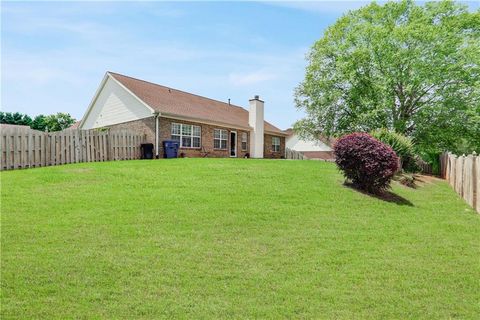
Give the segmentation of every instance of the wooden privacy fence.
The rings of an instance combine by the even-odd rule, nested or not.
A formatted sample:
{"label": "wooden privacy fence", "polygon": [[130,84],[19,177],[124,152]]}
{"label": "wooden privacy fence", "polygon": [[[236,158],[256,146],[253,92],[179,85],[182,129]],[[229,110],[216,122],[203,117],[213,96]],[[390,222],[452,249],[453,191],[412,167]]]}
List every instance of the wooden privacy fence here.
{"label": "wooden privacy fence", "polygon": [[[417,162],[418,167],[419,165],[420,171],[421,173],[426,174],[433,174],[433,169],[431,164],[424,162],[426,161],[420,160],[418,161]],[[400,168],[401,170],[401,167]]]}
{"label": "wooden privacy fence", "polygon": [[480,156],[474,154],[466,156],[457,156],[450,153],[443,153],[440,157],[440,173],[442,178],[446,179],[458,194],[464,198],[466,202],[470,205],[480,214]]}
{"label": "wooden privacy fence", "polygon": [[41,167],[72,163],[138,159],[140,158],[140,146],[145,140],[145,135],[124,130],[118,131],[110,130],[106,131],[69,129],[58,132],[44,132],[33,130],[24,130],[16,128],[1,128],[0,137],[0,156],[1,170]]}
{"label": "wooden privacy fence", "polygon": [[307,157],[303,155],[303,153],[293,150],[289,148],[286,148],[285,151],[285,158],[288,159],[306,160],[308,160],[308,158]]}

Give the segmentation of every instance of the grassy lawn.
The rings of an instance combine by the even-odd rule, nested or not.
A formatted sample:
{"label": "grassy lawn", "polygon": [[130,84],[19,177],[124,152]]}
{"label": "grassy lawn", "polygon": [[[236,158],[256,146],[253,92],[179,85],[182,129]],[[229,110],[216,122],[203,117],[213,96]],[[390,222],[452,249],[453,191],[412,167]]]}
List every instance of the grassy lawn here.
{"label": "grassy lawn", "polygon": [[427,181],[415,190],[394,183],[393,192],[403,201],[389,202],[362,194],[342,185],[343,179],[332,164],[313,161],[291,161],[228,159],[177,159],[157,161],[132,161],[70,165],[1,173],[1,318],[146,318],[413,318],[477,318],[480,314],[480,215],[474,213],[442,180]]}

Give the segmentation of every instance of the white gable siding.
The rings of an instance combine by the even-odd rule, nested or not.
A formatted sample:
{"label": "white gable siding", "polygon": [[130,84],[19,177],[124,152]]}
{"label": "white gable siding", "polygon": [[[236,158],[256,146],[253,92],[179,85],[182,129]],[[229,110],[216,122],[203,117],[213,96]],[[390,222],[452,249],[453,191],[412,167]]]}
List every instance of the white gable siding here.
{"label": "white gable siding", "polygon": [[327,145],[321,141],[319,140],[304,140],[300,139],[298,135],[294,134],[286,138],[286,147],[293,150],[301,152],[306,151],[331,151],[332,149]]}
{"label": "white gable siding", "polygon": [[82,125],[82,129],[88,129],[97,128],[144,118],[152,116],[152,112],[135,97],[109,76],[106,81],[104,86],[99,93],[90,111],[84,120]]}

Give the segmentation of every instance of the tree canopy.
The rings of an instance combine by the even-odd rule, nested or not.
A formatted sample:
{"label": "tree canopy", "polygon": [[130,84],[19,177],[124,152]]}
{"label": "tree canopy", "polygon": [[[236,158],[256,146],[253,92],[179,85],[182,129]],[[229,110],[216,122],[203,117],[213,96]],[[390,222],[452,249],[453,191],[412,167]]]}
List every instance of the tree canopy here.
{"label": "tree canopy", "polygon": [[0,112],[0,123],[8,124],[21,125],[31,126],[32,122],[32,118],[26,114],[22,114],[18,112],[11,113],[9,112]]}
{"label": "tree canopy", "polygon": [[480,12],[469,12],[465,6],[449,1],[425,3],[422,7],[411,1],[389,2],[382,6],[375,3],[348,13],[327,29],[322,38],[315,43],[307,56],[308,64],[304,81],[296,88],[295,97],[297,108],[305,111],[306,117],[295,124],[295,129],[305,136],[321,134],[329,136],[336,136],[355,131],[367,132],[378,128],[387,128],[412,137],[418,148],[426,152],[438,152],[444,150],[456,151],[463,149],[480,151]]}
{"label": "tree canopy", "polygon": [[71,115],[67,113],[60,113],[59,111],[59,113],[46,116],[44,119],[45,126],[47,131],[60,131],[66,129],[72,125],[75,121],[75,119],[71,117]]}
{"label": "tree canopy", "polygon": [[67,113],[59,113],[46,116],[44,115],[40,115],[36,116],[33,120],[30,116],[16,112],[15,113],[5,112],[0,112],[0,123],[19,125],[25,125],[29,126],[33,129],[41,131],[60,131],[65,129],[71,126],[76,120]]}

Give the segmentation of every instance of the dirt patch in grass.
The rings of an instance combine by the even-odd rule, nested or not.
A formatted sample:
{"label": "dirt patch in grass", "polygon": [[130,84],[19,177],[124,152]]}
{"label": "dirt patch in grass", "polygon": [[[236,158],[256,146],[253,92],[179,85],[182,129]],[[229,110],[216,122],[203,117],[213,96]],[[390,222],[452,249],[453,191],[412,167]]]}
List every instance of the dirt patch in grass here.
{"label": "dirt patch in grass", "polygon": [[424,175],[416,174],[415,177],[416,181],[417,181],[424,184],[429,184],[436,183],[443,180],[443,179],[440,178],[435,176],[428,175]]}

